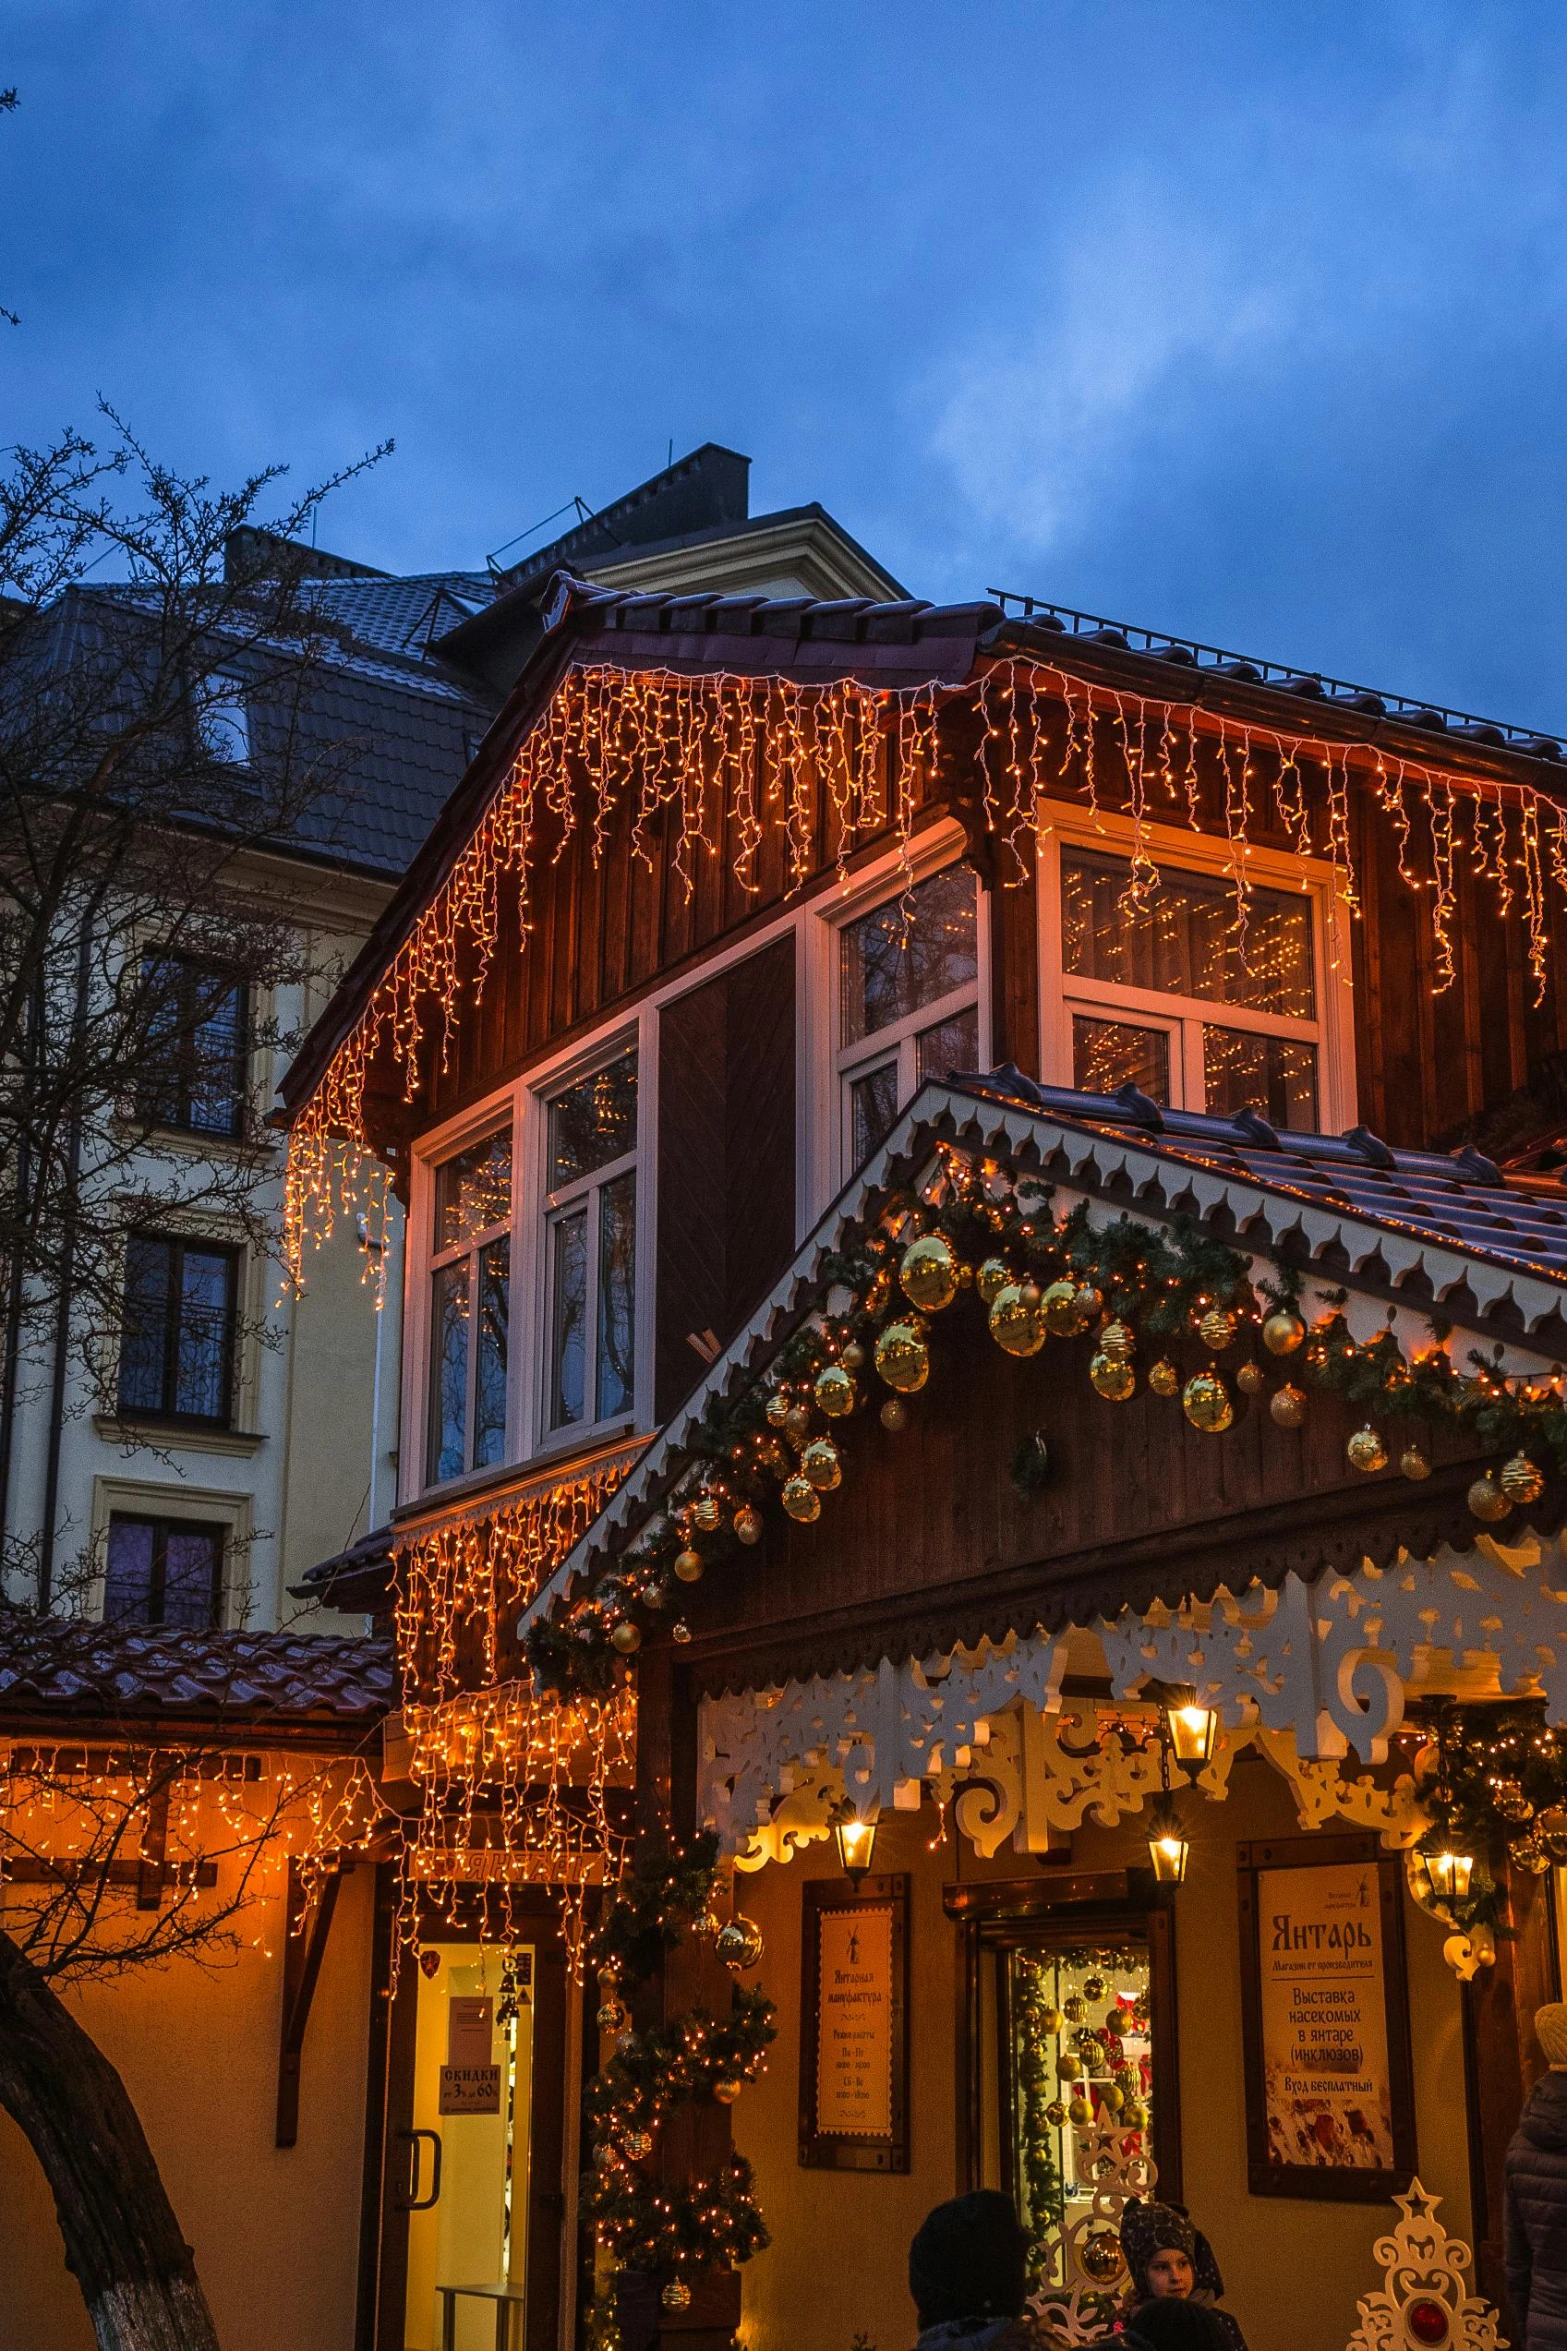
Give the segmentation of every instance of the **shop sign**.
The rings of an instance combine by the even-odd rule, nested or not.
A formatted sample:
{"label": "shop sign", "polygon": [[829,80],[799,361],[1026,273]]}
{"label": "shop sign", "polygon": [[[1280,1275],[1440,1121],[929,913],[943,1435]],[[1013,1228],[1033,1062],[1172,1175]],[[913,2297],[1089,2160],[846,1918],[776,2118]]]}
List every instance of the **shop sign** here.
{"label": "shop sign", "polygon": [[501,2110],[501,2066],[492,2060],[494,2037],[494,2001],[489,1996],[451,1995],[448,2001],[448,2038],[447,2061],[439,2070],[438,2113],[443,2117],[471,2115],[498,2115]]}
{"label": "shop sign", "polygon": [[907,2170],[907,1877],[865,1878],[857,1892],[846,1882],[815,1881],[806,1885],[803,1911],[800,2160],[806,2165],[888,2171]]}
{"label": "shop sign", "polygon": [[1248,1843],[1239,1847],[1249,2155],[1252,2192],[1366,2200],[1386,2198],[1406,2184],[1415,2160],[1399,1868],[1370,1838],[1323,1837]]}

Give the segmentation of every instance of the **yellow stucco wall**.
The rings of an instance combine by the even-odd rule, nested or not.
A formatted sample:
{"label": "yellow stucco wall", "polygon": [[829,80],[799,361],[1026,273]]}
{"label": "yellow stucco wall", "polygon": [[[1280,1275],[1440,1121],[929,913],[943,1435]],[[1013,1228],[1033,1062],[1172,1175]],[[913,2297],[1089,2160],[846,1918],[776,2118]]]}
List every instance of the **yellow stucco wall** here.
{"label": "yellow stucco wall", "polygon": [[[743,2273],[746,2351],[850,2351],[857,2332],[879,2351],[907,2351],[917,2328],[905,2281],[908,2240],[927,2209],[957,2191],[955,2044],[958,1934],[942,1913],[941,1887],[957,1878],[1030,1876],[1040,1865],[1006,1847],[987,1865],[952,1840],[930,1852],[936,1817],[928,1806],[918,1817],[888,1816],[880,1833],[875,1866],[912,1874],[911,2172],[899,2178],[801,2168],[796,2151],[802,1882],[837,1872],[825,1846],[739,1881],[739,1906],[760,1923],[768,1946],[756,1979],[780,2004],[780,2032],[765,2076],[734,2107],[735,2142],[756,2166],[759,2196],[774,2242]],[[1192,1860],[1175,1904],[1185,2202],[1213,2240],[1251,2351],[1342,2351],[1355,2324],[1355,2301],[1379,2282],[1370,2246],[1395,2216],[1392,2207],[1250,2197],[1246,2187],[1235,1843],[1241,1838],[1299,1833],[1287,1788],[1262,1761],[1241,1762],[1224,1806],[1189,1803]],[[1469,2236],[1469,2212],[1459,1988],[1441,1961],[1441,1930],[1409,1905],[1406,1920],[1421,2174],[1453,2232]],[[1135,1822],[1123,1831],[1081,1830],[1074,1841],[1074,1865],[1091,1870],[1147,1861]]]}
{"label": "yellow stucco wall", "polygon": [[[343,2351],[353,2340],[363,2129],[373,1872],[361,1867],[342,1887],[305,2044],[298,2145],[287,2151],[273,2145],[282,1978],[280,1899],[269,1899],[246,1917],[248,1931],[264,1928],[273,1953],[249,1949],[233,1966],[210,1976],[187,1964],[84,1989],[72,2005],[126,2082],[197,2264],[225,2351]],[[0,2112],[0,2343],[8,2351],[91,2351],[93,2338],[74,2281],[67,2272],[51,2198],[31,2149],[10,2119]]]}

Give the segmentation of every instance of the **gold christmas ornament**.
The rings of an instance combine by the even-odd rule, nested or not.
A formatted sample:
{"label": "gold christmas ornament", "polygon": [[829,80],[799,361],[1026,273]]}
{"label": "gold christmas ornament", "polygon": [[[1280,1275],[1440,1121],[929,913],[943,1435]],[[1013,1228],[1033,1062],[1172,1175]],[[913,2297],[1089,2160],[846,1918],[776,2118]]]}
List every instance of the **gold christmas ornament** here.
{"label": "gold christmas ornament", "polygon": [[652,2153],[654,2142],[652,2133],[644,2130],[629,2132],[624,2142],[624,2152],[628,2159],[634,2162],[644,2161]]}
{"label": "gold christmas ornament", "polygon": [[1567,1810],[1560,1806],[1553,1806],[1539,1813],[1532,1832],[1541,1840],[1552,1863],[1559,1866],[1567,1859]]}
{"label": "gold christmas ornament", "polygon": [[1148,1376],[1148,1385],[1155,1394],[1167,1398],[1178,1394],[1180,1386],[1180,1377],[1177,1369],[1167,1358],[1162,1358],[1151,1367]]}
{"label": "gold christmas ornament", "polygon": [[789,1398],[782,1393],[776,1392],[769,1397],[765,1406],[765,1418],[775,1428],[781,1428],[786,1421],[791,1408]]}
{"label": "gold christmas ornament", "polygon": [[677,1578],[683,1582],[692,1583],[700,1579],[704,1571],[704,1562],[700,1553],[689,1547],[679,1553],[674,1562],[674,1572]]}
{"label": "gold christmas ornament", "polygon": [[791,1405],[785,1417],[784,1426],[786,1434],[797,1441],[803,1439],[808,1434],[810,1426],[809,1408],[799,1402]]}
{"label": "gold christmas ornament", "polygon": [[1205,1346],[1215,1352],[1221,1351],[1231,1344],[1236,1334],[1238,1318],[1232,1310],[1213,1307],[1202,1315],[1196,1328]]}
{"label": "gold christmas ornament", "polygon": [[994,1257],[986,1260],[978,1267],[975,1277],[975,1288],[982,1302],[988,1310],[1002,1290],[1012,1283],[1013,1275],[1003,1260]]}
{"label": "gold christmas ornament", "polygon": [[1104,1977],[1096,1972],[1085,1977],[1082,1987],[1083,1997],[1087,2002],[1096,2003],[1104,1998],[1107,1986]]}
{"label": "gold christmas ornament", "polygon": [[852,1413],[856,1400],[856,1391],[853,1379],[841,1363],[827,1365],[818,1376],[814,1388],[815,1401],[824,1415],[830,1418],[841,1417]]}
{"label": "gold christmas ornament", "polygon": [[1060,2099],[1053,2099],[1046,2104],[1044,2111],[1046,2121],[1053,2127],[1058,2128],[1065,2126],[1068,2119],[1068,2108]]}
{"label": "gold christmas ornament", "polygon": [[1057,2007],[1048,2004],[1039,2013],[1040,2029],[1047,2034],[1059,2034],[1063,2021],[1062,2011]]}
{"label": "gold christmas ornament", "polygon": [[1307,1328],[1301,1318],[1291,1311],[1280,1310],[1268,1315],[1262,1326],[1262,1340],[1269,1352],[1281,1356],[1293,1353],[1304,1343]]}
{"label": "gold christmas ornament", "polygon": [[1498,1483],[1487,1475],[1478,1478],[1469,1486],[1467,1498],[1468,1506],[1472,1514],[1485,1523],[1496,1523],[1509,1514],[1512,1505]]}
{"label": "gold christmas ornament", "polygon": [[820,1495],[807,1477],[797,1473],[789,1478],[783,1486],[781,1499],[786,1513],[800,1523],[811,1523],[820,1516],[821,1506]]}
{"label": "gold christmas ornament", "polygon": [[1136,1335],[1131,1326],[1118,1318],[1106,1324],[1099,1334],[1098,1352],[1116,1362],[1128,1362],[1135,1355]]}
{"label": "gold christmas ornament", "polygon": [[642,1637],[639,1627],[630,1618],[624,1618],[615,1623],[610,1636],[612,1645],[621,1655],[630,1656],[641,1646]]}
{"label": "gold christmas ornament", "polygon": [[1351,1465],[1363,1473],[1372,1474],[1386,1467],[1389,1458],[1386,1445],[1379,1432],[1368,1423],[1350,1435],[1346,1443],[1346,1454]]}
{"label": "gold christmas ornament", "polygon": [[922,1336],[913,1324],[899,1322],[886,1325],[877,1339],[875,1350],[875,1368],[887,1385],[902,1393],[913,1393],[923,1387],[929,1375],[929,1352]]}
{"label": "gold christmas ornament", "polygon": [[702,1493],[691,1506],[691,1518],[699,1530],[710,1533],[716,1531],[720,1523],[721,1511],[717,1497],[708,1493]]}
{"label": "gold christmas ornament", "polygon": [[745,1504],[737,1511],[734,1522],[734,1531],[738,1540],[746,1546],[753,1546],[760,1541],[764,1530],[764,1523],[760,1513],[751,1504]]}
{"label": "gold christmas ornament", "polygon": [[841,1350],[840,1360],[846,1369],[852,1373],[856,1372],[863,1367],[866,1359],[864,1347],[857,1341],[851,1340]]}
{"label": "gold christmas ornament", "polygon": [[677,1620],[671,1628],[671,1638],[678,1645],[688,1644],[692,1638],[691,1630],[683,1620]]}
{"label": "gold christmas ornament", "polygon": [[738,2100],[743,2086],[740,2081],[732,2079],[716,2080],[712,2086],[712,2095],[719,2104],[729,2107]]}
{"label": "gold christmas ornament", "polygon": [[1070,2101],[1068,2111],[1070,2121],[1075,2128],[1084,2128],[1090,2126],[1093,2120],[1093,2110],[1087,2099],[1081,2095],[1077,2095]]}
{"label": "gold christmas ornament", "polygon": [[1543,1875],[1552,1867],[1551,1858],[1543,1845],[1531,1832],[1525,1836],[1514,1840],[1508,1846],[1509,1863],[1529,1874]]}
{"label": "gold christmas ornament", "polygon": [[1109,2229],[1100,2229],[1089,2235],[1080,2247],[1078,2258],[1085,2273],[1094,2284],[1102,2287],[1113,2283],[1122,2273],[1126,2265],[1117,2234]]}
{"label": "gold christmas ornament", "polygon": [[912,1304],[925,1313],[939,1311],[951,1303],[959,1287],[956,1262],[950,1244],[938,1233],[917,1239],[903,1255],[899,1270],[900,1284]]}
{"label": "gold christmas ornament", "polygon": [[715,1946],[718,1958],[733,1973],[746,1972],[755,1967],[761,1958],[764,1946],[762,1933],[755,1921],[738,1913],[719,1930]]}
{"label": "gold christmas ornament", "polygon": [[1533,1818],[1534,1807],[1517,1778],[1500,1777],[1489,1782],[1493,1802],[1498,1813],[1504,1820],[1514,1824],[1520,1824]]}
{"label": "gold christmas ornament", "polygon": [[1134,2097],[1128,2101],[1121,2118],[1123,2124],[1130,2129],[1141,2130],[1146,2128],[1149,2120],[1148,2109],[1141,2099]]}
{"label": "gold christmas ornament", "polygon": [[1041,1302],[1047,1330],[1052,1334],[1065,1337],[1077,1335],[1088,1328],[1092,1317],[1084,1308],[1079,1287],[1068,1279],[1051,1283],[1043,1293]]}
{"label": "gold christmas ornament", "polygon": [[624,2029],[629,2019],[629,2014],[624,2004],[618,1998],[608,2000],[598,2009],[595,2022],[599,2031],[607,2035],[617,2034]]}
{"label": "gold christmas ornament", "polygon": [[842,1471],[840,1457],[831,1439],[823,1437],[814,1440],[805,1447],[800,1463],[801,1472],[818,1492],[834,1491],[842,1482]]}
{"label": "gold christmas ornament", "polygon": [[1271,1396],[1269,1406],[1270,1416],[1278,1426],[1288,1429],[1299,1429],[1305,1422],[1308,1402],[1303,1391],[1287,1382]]}
{"label": "gold christmas ornament", "polygon": [[1421,1449],[1416,1444],[1410,1444],[1402,1451],[1399,1461],[1400,1472],[1410,1482],[1421,1482],[1431,1475],[1431,1464]]}
{"label": "gold christmas ornament", "polygon": [[1091,1360],[1089,1371],[1090,1381],[1098,1394],[1110,1401],[1121,1402],[1128,1400],[1136,1390],[1136,1372],[1129,1362],[1112,1358],[1097,1351]]}
{"label": "gold christmas ornament", "polygon": [[1086,1329],[1103,1313],[1105,1304],[1102,1292],[1094,1285],[1090,1284],[1079,1288],[1077,1296],[1078,1308],[1083,1318],[1082,1327]]}
{"label": "gold christmas ornament", "polygon": [[1085,2019],[1087,2012],[1085,2001],[1079,1993],[1069,1994],[1062,2004],[1062,2013],[1067,2022],[1080,2025]]}
{"label": "gold christmas ornament", "polygon": [[879,1416],[881,1424],[889,1433],[898,1434],[906,1429],[908,1422],[908,1409],[898,1397],[890,1397],[882,1403]]}
{"label": "gold christmas ornament", "polygon": [[1261,1392],[1265,1384],[1266,1375],[1262,1367],[1254,1361],[1247,1361],[1239,1366],[1235,1374],[1236,1386],[1240,1392],[1249,1396]]}
{"label": "gold christmas ornament", "polygon": [[1234,1407],[1222,1375],[1215,1371],[1206,1371],[1196,1375],[1187,1382],[1182,1394],[1182,1407],[1191,1425],[1206,1433],[1221,1433],[1233,1425]]}
{"label": "gold christmas ornament", "polygon": [[1536,1464],[1526,1453],[1519,1451],[1502,1466],[1498,1481],[1509,1502],[1515,1505],[1528,1506],[1537,1501],[1543,1491],[1544,1479]]}
{"label": "gold christmas ornament", "polygon": [[989,1311],[988,1324],[991,1335],[1003,1350],[1021,1359],[1036,1354],[1046,1341],[1046,1322],[1039,1308],[1027,1304],[1023,1285],[1008,1284],[996,1297]]}
{"label": "gold christmas ornament", "polygon": [[1082,2075],[1082,2059],[1070,2050],[1060,2055],[1057,2062],[1057,2071],[1061,2080],[1069,2083],[1077,2081]]}
{"label": "gold christmas ornament", "polygon": [[661,2303],[664,2308],[673,2311],[682,2311],[689,2307],[692,2297],[691,2288],[680,2279],[672,2279],[665,2284],[661,2293]]}

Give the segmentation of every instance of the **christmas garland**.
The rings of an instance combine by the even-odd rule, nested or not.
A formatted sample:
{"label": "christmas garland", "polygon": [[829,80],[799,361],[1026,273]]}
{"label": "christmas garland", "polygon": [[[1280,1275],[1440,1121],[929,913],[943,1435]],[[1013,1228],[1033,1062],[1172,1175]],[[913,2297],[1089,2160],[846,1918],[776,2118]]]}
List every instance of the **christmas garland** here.
{"label": "christmas garland", "polygon": [[[1088,1380],[1109,1403],[1126,1403],[1140,1387],[1179,1403],[1193,1427],[1216,1436],[1234,1425],[1238,1398],[1263,1397],[1275,1424],[1297,1429],[1309,1414],[1308,1386],[1337,1396],[1365,1419],[1346,1442],[1349,1463],[1368,1475],[1387,1467],[1394,1453],[1378,1421],[1445,1424],[1506,1462],[1473,1480],[1468,1503],[1479,1520],[1496,1524],[1540,1498],[1547,1472],[1567,1469],[1567,1413],[1559,1370],[1548,1379],[1510,1379],[1477,1352],[1462,1369],[1444,1349],[1450,1327],[1433,1318],[1431,1344],[1408,1358],[1391,1327],[1362,1342],[1347,1329],[1343,1291],[1322,1293],[1327,1310],[1309,1329],[1300,1311],[1302,1274],[1288,1265],[1254,1286],[1248,1257],[1180,1216],[1162,1231],[1125,1216],[1096,1225],[1083,1202],[1058,1220],[1044,1184],[944,1147],[944,1172],[929,1195],[896,1194],[854,1252],[827,1258],[828,1310],[793,1333],[762,1380],[732,1399],[710,1398],[687,1470],[663,1515],[559,1618],[547,1618],[529,1629],[529,1658],[541,1688],[604,1690],[681,1588],[761,1540],[767,1503],[808,1524],[843,1480],[842,1427],[871,1409],[875,1374],[882,1427],[898,1433],[929,1376],[932,1321],[956,1305],[982,1309],[994,1342],[1019,1359],[1037,1354],[1050,1339],[1089,1339]],[[1048,1448],[1038,1436],[1020,1447],[1013,1475],[1028,1490],[1048,1476]],[[1397,1445],[1398,1468],[1412,1481],[1428,1477],[1431,1466],[1411,1427]],[[1174,1360],[1195,1344],[1208,1359],[1194,1368]],[[691,1638],[677,1619],[673,1639]]]}
{"label": "christmas garland", "polygon": [[651,1980],[663,1960],[691,1931],[715,1934],[720,1954],[738,1971],[760,1956],[760,1937],[743,1919],[720,1924],[711,1909],[716,1873],[717,1840],[705,1834],[683,1849],[659,1838],[643,1840],[632,1869],[617,1887],[589,1944],[601,1988],[598,2028],[615,2036],[614,2054],[588,2088],[586,2103],[593,2157],[583,2187],[583,2208],[605,2248],[626,2268],[667,2273],[662,2300],[673,2309],[690,2301],[689,2280],[715,2267],[739,2265],[770,2241],[753,2195],[751,2166],[735,2153],[712,2173],[671,2186],[658,2180],[651,2166],[660,2127],[674,2106],[706,2099],[728,2106],[761,2073],[774,2032],[772,2003],[759,1991],[736,1984],[727,2019],[696,2009],[640,2031],[633,2026],[621,1994]]}
{"label": "christmas garland", "polygon": [[1503,1859],[1528,1874],[1543,1875],[1554,1866],[1567,1865],[1567,1729],[1547,1725],[1542,1701],[1469,1708],[1451,1700],[1427,1701],[1431,1730],[1416,1773],[1416,1794],[1432,1825],[1421,1842],[1424,1852],[1465,1852],[1474,1859],[1474,1875],[1467,1898],[1447,1905],[1458,1925],[1499,1924],[1500,1904],[1491,1874]]}

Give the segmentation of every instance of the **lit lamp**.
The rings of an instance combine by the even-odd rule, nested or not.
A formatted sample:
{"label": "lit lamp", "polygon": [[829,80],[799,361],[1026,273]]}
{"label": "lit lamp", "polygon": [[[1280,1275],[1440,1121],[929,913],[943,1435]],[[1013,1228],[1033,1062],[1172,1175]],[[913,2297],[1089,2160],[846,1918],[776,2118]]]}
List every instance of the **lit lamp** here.
{"label": "lit lamp", "polygon": [[1421,1891],[1437,1904],[1451,1904],[1463,1901],[1468,1897],[1474,1864],[1473,1855],[1443,1847],[1428,1849],[1423,1847],[1417,1849],[1412,1858],[1415,1872]]}
{"label": "lit lamp", "polygon": [[1189,1844],[1173,1802],[1166,1793],[1155,1807],[1149,1821],[1147,1841],[1154,1876],[1157,1881],[1178,1885],[1183,1882],[1189,1854]]}
{"label": "lit lamp", "polygon": [[1212,1761],[1218,1730],[1218,1713],[1197,1703],[1194,1695],[1168,1705],[1166,1711],[1171,1749],[1177,1761],[1193,1779]]}
{"label": "lit lamp", "polygon": [[862,1819],[845,1804],[834,1822],[833,1832],[841,1867],[855,1889],[872,1865],[877,1826],[876,1818]]}

